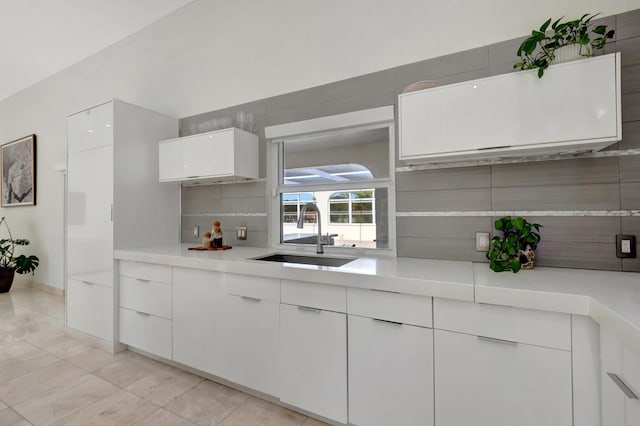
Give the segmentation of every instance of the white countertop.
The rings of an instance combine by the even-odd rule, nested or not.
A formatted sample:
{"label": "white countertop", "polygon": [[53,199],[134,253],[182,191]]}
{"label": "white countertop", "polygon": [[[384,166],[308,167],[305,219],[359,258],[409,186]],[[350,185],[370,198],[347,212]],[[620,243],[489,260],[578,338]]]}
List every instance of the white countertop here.
{"label": "white countertop", "polygon": [[[490,270],[487,264],[470,262],[387,257],[361,257],[341,267],[333,267],[259,261],[251,259],[276,252],[265,248],[238,247],[225,251],[187,251],[188,245],[175,245],[171,246],[116,250],[115,257],[119,259],[164,264],[174,266],[262,276],[391,291],[420,295],[589,316],[601,324],[611,329],[640,350],[640,274],[633,273],[538,267],[533,270],[523,270],[516,274],[510,272],[496,273]],[[288,252],[297,255],[309,255],[303,252]]]}

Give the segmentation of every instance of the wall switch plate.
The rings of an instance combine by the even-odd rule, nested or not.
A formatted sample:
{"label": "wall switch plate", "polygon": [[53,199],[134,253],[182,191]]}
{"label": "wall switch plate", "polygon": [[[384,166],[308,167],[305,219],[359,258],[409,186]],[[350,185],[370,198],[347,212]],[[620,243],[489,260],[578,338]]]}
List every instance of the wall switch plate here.
{"label": "wall switch plate", "polygon": [[237,240],[247,240],[247,228],[246,226],[242,226],[240,227],[236,227],[236,236]]}
{"label": "wall switch plate", "polygon": [[619,258],[636,258],[636,241],[634,235],[616,235],[616,256]]}
{"label": "wall switch plate", "polygon": [[476,232],[476,251],[486,252],[489,251],[490,245],[490,234],[488,233],[480,232]]}
{"label": "wall switch plate", "polygon": [[193,230],[193,235],[194,239],[198,239],[199,237],[199,227],[198,225],[194,225]]}

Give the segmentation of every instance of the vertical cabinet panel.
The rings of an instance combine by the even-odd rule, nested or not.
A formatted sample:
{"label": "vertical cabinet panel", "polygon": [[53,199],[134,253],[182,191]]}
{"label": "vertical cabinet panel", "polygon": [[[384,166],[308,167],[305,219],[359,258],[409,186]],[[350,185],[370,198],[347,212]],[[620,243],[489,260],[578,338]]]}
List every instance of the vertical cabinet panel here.
{"label": "vertical cabinet panel", "polygon": [[349,422],[355,425],[367,426],[410,425],[433,425],[434,416],[433,405],[433,330],[425,328],[379,321],[350,315],[348,319],[349,353]]}
{"label": "vertical cabinet panel", "polygon": [[113,288],[91,283],[70,279],[67,282],[67,326],[78,331],[83,332],[107,341],[113,341],[114,318],[113,305]]}
{"label": "vertical cabinet panel", "polygon": [[522,344],[503,343],[485,340],[476,336],[445,331],[435,330],[435,423],[439,426],[473,425],[478,426],[538,426],[543,425],[572,426],[571,352]]}
{"label": "vertical cabinet panel", "polygon": [[222,274],[218,272],[201,271],[192,269],[174,268],[173,283],[173,360],[213,375],[221,375],[221,359],[220,355],[223,348],[220,329],[222,301],[223,295],[221,289]]}
{"label": "vertical cabinet panel", "polygon": [[600,340],[601,361],[602,417],[602,426],[623,426],[625,423],[624,417],[625,403],[625,396],[609,375],[609,373],[623,377],[623,364],[622,345],[620,341],[604,327],[601,327]]}
{"label": "vertical cabinet panel", "polygon": [[270,301],[235,295],[224,295],[224,326],[222,334],[224,345],[221,349],[223,370],[220,374],[228,380],[258,391],[272,395],[277,395],[278,369],[279,304]]}
{"label": "vertical cabinet panel", "polygon": [[347,423],[347,336],[346,315],[327,311],[303,309],[294,306],[282,304],[280,308],[280,399],[286,403],[342,423]]}

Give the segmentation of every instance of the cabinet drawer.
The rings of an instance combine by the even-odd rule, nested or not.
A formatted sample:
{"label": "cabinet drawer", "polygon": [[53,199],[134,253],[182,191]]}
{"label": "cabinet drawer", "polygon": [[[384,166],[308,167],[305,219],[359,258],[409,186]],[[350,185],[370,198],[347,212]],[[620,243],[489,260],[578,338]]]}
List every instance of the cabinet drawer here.
{"label": "cabinet drawer", "polygon": [[262,300],[267,300],[275,302],[280,302],[280,281],[277,279],[254,276],[238,274],[227,274],[223,286],[225,293],[233,295],[250,297]]}
{"label": "cabinet drawer", "polygon": [[432,297],[427,297],[410,295],[391,292],[363,289],[347,288],[347,311],[349,314],[427,327],[432,327]]}
{"label": "cabinet drawer", "polygon": [[283,280],[281,289],[282,291],[282,303],[345,313],[346,311],[346,288],[339,286],[303,282],[297,281]]}
{"label": "cabinet drawer", "polygon": [[87,282],[78,281],[69,279],[67,286],[67,325],[71,328],[94,336],[109,342],[113,341],[113,288]]}
{"label": "cabinet drawer", "polygon": [[162,357],[168,359],[172,359],[172,322],[166,319],[127,309],[120,308],[119,335],[121,342],[139,349]]}
{"label": "cabinet drawer", "polygon": [[135,262],[120,260],[120,275],[143,280],[153,281],[170,284],[172,283],[172,269],[170,266],[139,262]]}
{"label": "cabinet drawer", "polygon": [[165,283],[137,279],[124,276],[120,276],[120,306],[131,310],[138,311],[168,319],[172,319],[172,286]]}
{"label": "cabinet drawer", "polygon": [[570,316],[566,314],[475,303],[454,301],[443,299],[434,299],[434,328],[459,332],[541,346],[566,350],[571,350],[571,329]]}

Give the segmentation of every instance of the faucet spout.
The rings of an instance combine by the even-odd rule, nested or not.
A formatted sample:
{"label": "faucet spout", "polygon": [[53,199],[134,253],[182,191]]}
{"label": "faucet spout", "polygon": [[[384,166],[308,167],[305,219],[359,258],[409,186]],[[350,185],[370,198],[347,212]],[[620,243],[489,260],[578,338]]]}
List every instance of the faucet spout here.
{"label": "faucet spout", "polygon": [[302,229],[304,224],[304,216],[307,209],[309,208],[315,211],[317,219],[318,227],[317,243],[316,252],[318,254],[324,254],[323,245],[321,239],[321,216],[320,211],[316,204],[312,203],[306,203],[301,209],[300,214],[298,218],[297,227],[298,229]]}

